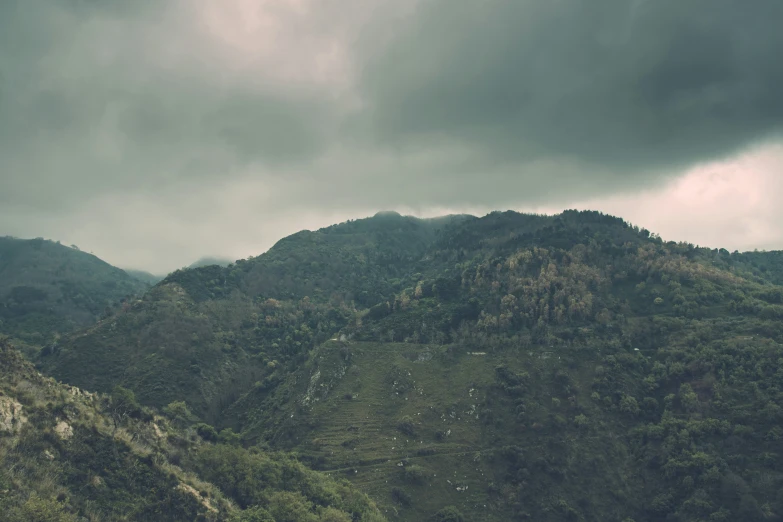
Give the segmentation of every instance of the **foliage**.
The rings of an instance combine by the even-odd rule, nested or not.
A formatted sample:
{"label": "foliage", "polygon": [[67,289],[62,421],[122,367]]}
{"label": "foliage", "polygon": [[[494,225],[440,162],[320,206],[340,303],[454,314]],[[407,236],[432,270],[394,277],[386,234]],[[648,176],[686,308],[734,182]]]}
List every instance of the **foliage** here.
{"label": "foliage", "polygon": [[[197,436],[180,421],[187,410],[181,403],[168,408],[169,419],[139,405],[132,391],[117,385],[110,396],[104,397],[60,384],[42,376],[5,341],[0,341],[0,505],[6,521],[74,522],[78,520],[205,520],[297,520],[332,521],[357,520],[380,522],[383,518],[370,500],[344,482],[337,482],[324,475],[307,469],[289,455],[249,450],[235,446],[213,445]],[[253,505],[243,502],[251,498]]]}
{"label": "foliage", "polygon": [[58,502],[54,499],[45,499],[33,494],[21,505],[12,507],[5,515],[8,522],[77,522],[77,517],[67,512],[64,505]]}
{"label": "foliage", "polygon": [[339,520],[347,516],[346,520],[369,520],[377,514],[374,504],[366,497],[357,494],[347,482],[324,481],[323,475],[307,469],[300,463],[288,456],[249,451],[242,448],[222,445],[204,447],[193,456],[194,467],[202,477],[212,482],[244,508],[254,508],[261,507],[277,521]]}

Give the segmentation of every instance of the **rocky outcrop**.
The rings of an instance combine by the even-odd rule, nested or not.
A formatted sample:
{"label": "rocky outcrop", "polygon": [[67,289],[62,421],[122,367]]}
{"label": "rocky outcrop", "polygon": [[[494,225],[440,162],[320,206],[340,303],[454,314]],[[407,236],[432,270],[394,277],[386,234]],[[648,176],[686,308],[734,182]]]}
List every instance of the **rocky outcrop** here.
{"label": "rocky outcrop", "polygon": [[24,424],[27,422],[27,418],[23,415],[23,407],[19,402],[10,397],[4,396],[0,396],[0,433],[8,433],[15,434],[19,432]]}

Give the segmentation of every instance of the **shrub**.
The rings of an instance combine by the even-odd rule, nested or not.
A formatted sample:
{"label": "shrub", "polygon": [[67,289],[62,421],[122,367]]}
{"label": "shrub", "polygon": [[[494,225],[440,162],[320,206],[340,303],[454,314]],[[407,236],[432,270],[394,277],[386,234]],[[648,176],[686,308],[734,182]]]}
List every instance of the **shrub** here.
{"label": "shrub", "polygon": [[454,506],[447,506],[437,512],[432,518],[433,521],[438,522],[464,522],[464,517],[460,511]]}
{"label": "shrub", "polygon": [[219,443],[229,445],[237,446],[241,444],[241,435],[235,432],[230,428],[226,428],[221,430],[218,436]]}
{"label": "shrub", "polygon": [[401,432],[410,436],[415,436],[415,426],[413,421],[410,416],[405,416],[398,422],[397,429]]}
{"label": "shrub", "polygon": [[169,404],[163,408],[163,412],[178,423],[183,426],[188,424],[194,420],[194,416],[184,401],[176,401]]}
{"label": "shrub", "polygon": [[24,504],[19,507],[11,510],[5,514],[9,518],[4,518],[9,522],[76,522],[77,518],[73,515],[65,511],[63,505],[52,499],[45,499],[33,494]]}
{"label": "shrub", "polygon": [[423,481],[426,475],[426,470],[421,466],[413,464],[415,465],[405,466],[403,469],[404,476],[408,481],[413,482],[419,482]]}
{"label": "shrub", "polygon": [[392,500],[396,503],[406,507],[410,506],[412,502],[412,499],[408,493],[402,489],[398,487],[392,487],[391,494]]}
{"label": "shrub", "polygon": [[196,431],[201,438],[207,441],[213,442],[218,439],[218,434],[214,427],[208,424],[204,423],[200,423],[195,426]]}

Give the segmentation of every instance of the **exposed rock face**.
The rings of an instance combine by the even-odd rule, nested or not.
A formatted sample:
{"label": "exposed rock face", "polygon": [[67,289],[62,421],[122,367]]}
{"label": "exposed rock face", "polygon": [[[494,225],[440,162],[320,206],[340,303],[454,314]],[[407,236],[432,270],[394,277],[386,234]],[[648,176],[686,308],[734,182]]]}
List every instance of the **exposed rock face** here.
{"label": "exposed rock face", "polygon": [[60,438],[64,440],[70,439],[73,435],[73,430],[71,426],[67,422],[63,421],[59,421],[55,427],[55,431]]}
{"label": "exposed rock face", "polygon": [[13,434],[18,433],[22,426],[27,422],[27,418],[23,414],[22,405],[18,402],[10,397],[0,396],[0,432],[4,432]]}

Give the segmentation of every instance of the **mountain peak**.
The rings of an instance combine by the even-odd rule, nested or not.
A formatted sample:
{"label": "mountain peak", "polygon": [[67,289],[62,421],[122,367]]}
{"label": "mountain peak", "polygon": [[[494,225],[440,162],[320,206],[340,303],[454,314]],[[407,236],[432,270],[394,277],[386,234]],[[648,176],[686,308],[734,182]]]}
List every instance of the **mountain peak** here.
{"label": "mountain peak", "polygon": [[383,210],[378,212],[372,217],[377,218],[399,218],[403,217],[400,213],[392,210]]}

